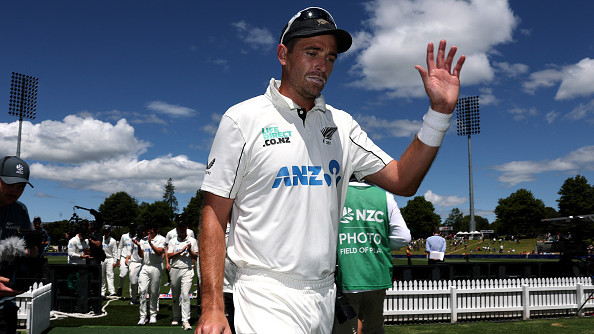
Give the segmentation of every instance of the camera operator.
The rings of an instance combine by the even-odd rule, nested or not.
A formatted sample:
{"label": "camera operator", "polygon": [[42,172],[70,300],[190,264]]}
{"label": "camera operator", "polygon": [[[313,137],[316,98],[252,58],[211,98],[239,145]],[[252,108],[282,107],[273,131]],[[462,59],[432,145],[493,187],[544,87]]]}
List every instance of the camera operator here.
{"label": "camera operator", "polygon": [[[13,156],[6,156],[1,160],[0,173],[0,245],[2,246],[0,254],[0,269],[9,269],[12,264],[8,257],[17,254],[28,254],[35,257],[38,253],[38,249],[15,248],[11,248],[8,239],[16,240],[18,239],[12,238],[17,236],[20,229],[33,229],[28,213],[27,207],[22,203],[18,201],[24,190],[27,184],[32,186],[29,182],[29,166],[25,161]],[[0,276],[0,334],[4,333],[8,333],[12,334],[16,332],[17,324],[17,316],[18,308],[15,302],[15,296],[23,292],[14,290],[11,284],[15,277],[8,277]]]}
{"label": "camera operator", "polygon": [[87,261],[87,264],[92,265],[100,265],[106,259],[106,255],[102,245],[103,237],[102,233],[100,231],[102,224],[101,222],[97,220],[93,222],[90,222],[88,226],[89,230],[88,241],[90,253],[89,252],[90,257]]}

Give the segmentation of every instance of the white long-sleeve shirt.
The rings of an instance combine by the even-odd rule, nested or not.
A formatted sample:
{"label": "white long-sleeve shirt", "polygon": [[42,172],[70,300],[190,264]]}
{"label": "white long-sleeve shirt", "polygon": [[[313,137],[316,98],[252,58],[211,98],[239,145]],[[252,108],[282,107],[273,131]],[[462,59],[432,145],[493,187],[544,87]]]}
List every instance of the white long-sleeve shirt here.
{"label": "white long-sleeve shirt", "polygon": [[131,238],[130,237],[129,233],[126,233],[121,236],[120,241],[118,247],[118,254],[117,258],[125,258],[129,255],[131,254],[132,248],[133,243]]}
{"label": "white long-sleeve shirt", "polygon": [[102,247],[106,255],[106,259],[114,259],[118,258],[118,249],[116,240],[110,236],[106,241],[106,239],[104,235],[102,242]]}
{"label": "white long-sleeve shirt", "polygon": [[[157,255],[149,243],[147,236],[140,241],[140,246],[144,253],[142,263],[145,265],[157,266],[158,267],[162,266],[163,260],[162,255]],[[157,248],[165,248],[165,238],[160,235],[156,235],[152,240],[152,244]]]}
{"label": "white long-sleeve shirt", "polygon": [[69,240],[68,247],[68,264],[86,264],[86,260],[87,259],[80,257],[84,255],[84,251],[89,248],[88,242],[85,238],[81,240],[78,234]]}

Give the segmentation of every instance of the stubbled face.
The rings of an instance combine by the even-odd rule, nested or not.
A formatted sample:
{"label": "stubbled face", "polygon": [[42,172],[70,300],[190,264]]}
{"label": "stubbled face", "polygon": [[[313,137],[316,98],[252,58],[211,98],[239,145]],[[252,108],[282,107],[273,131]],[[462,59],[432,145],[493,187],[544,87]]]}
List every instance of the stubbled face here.
{"label": "stubbled face", "polygon": [[4,181],[0,181],[0,206],[7,206],[12,204],[16,202],[20,197],[25,189],[26,183],[6,184]]}
{"label": "stubbled face", "polygon": [[281,93],[291,98],[297,103],[300,101],[312,101],[320,95],[333,69],[333,66],[337,58],[337,46],[335,37],[330,35],[317,36],[299,39],[295,44],[293,49],[290,53],[285,49],[279,53],[279,58],[285,69],[281,84]]}

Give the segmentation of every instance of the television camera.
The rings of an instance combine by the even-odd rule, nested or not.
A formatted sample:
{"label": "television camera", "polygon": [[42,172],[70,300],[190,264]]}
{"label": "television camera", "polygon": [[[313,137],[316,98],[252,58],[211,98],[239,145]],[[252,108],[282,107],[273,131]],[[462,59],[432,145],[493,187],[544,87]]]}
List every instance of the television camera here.
{"label": "television camera", "polygon": [[87,262],[90,264],[99,264],[105,260],[106,256],[101,244],[103,239],[101,232],[101,228],[104,226],[104,221],[101,213],[95,210],[79,206],[74,206],[74,209],[79,209],[89,211],[94,216],[95,220],[91,221],[83,220],[74,212],[72,217],[70,218],[69,223],[74,234],[80,233],[82,238],[89,240],[90,258]]}

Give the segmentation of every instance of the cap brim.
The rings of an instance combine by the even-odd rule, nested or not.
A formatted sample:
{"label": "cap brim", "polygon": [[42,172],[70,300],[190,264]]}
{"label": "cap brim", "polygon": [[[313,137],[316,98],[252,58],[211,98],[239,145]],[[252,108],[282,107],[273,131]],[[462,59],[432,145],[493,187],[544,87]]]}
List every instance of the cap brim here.
{"label": "cap brim", "polygon": [[4,183],[9,184],[26,183],[30,185],[33,189],[33,186],[27,179],[19,177],[14,177],[2,176],[1,178]]}
{"label": "cap brim", "polygon": [[341,29],[335,29],[321,30],[315,29],[315,31],[309,32],[306,30],[302,30],[304,31],[289,36],[290,39],[297,38],[304,38],[317,36],[324,35],[335,35],[337,42],[337,52],[340,53],[346,52],[352,45],[352,38],[350,34],[346,31]]}

